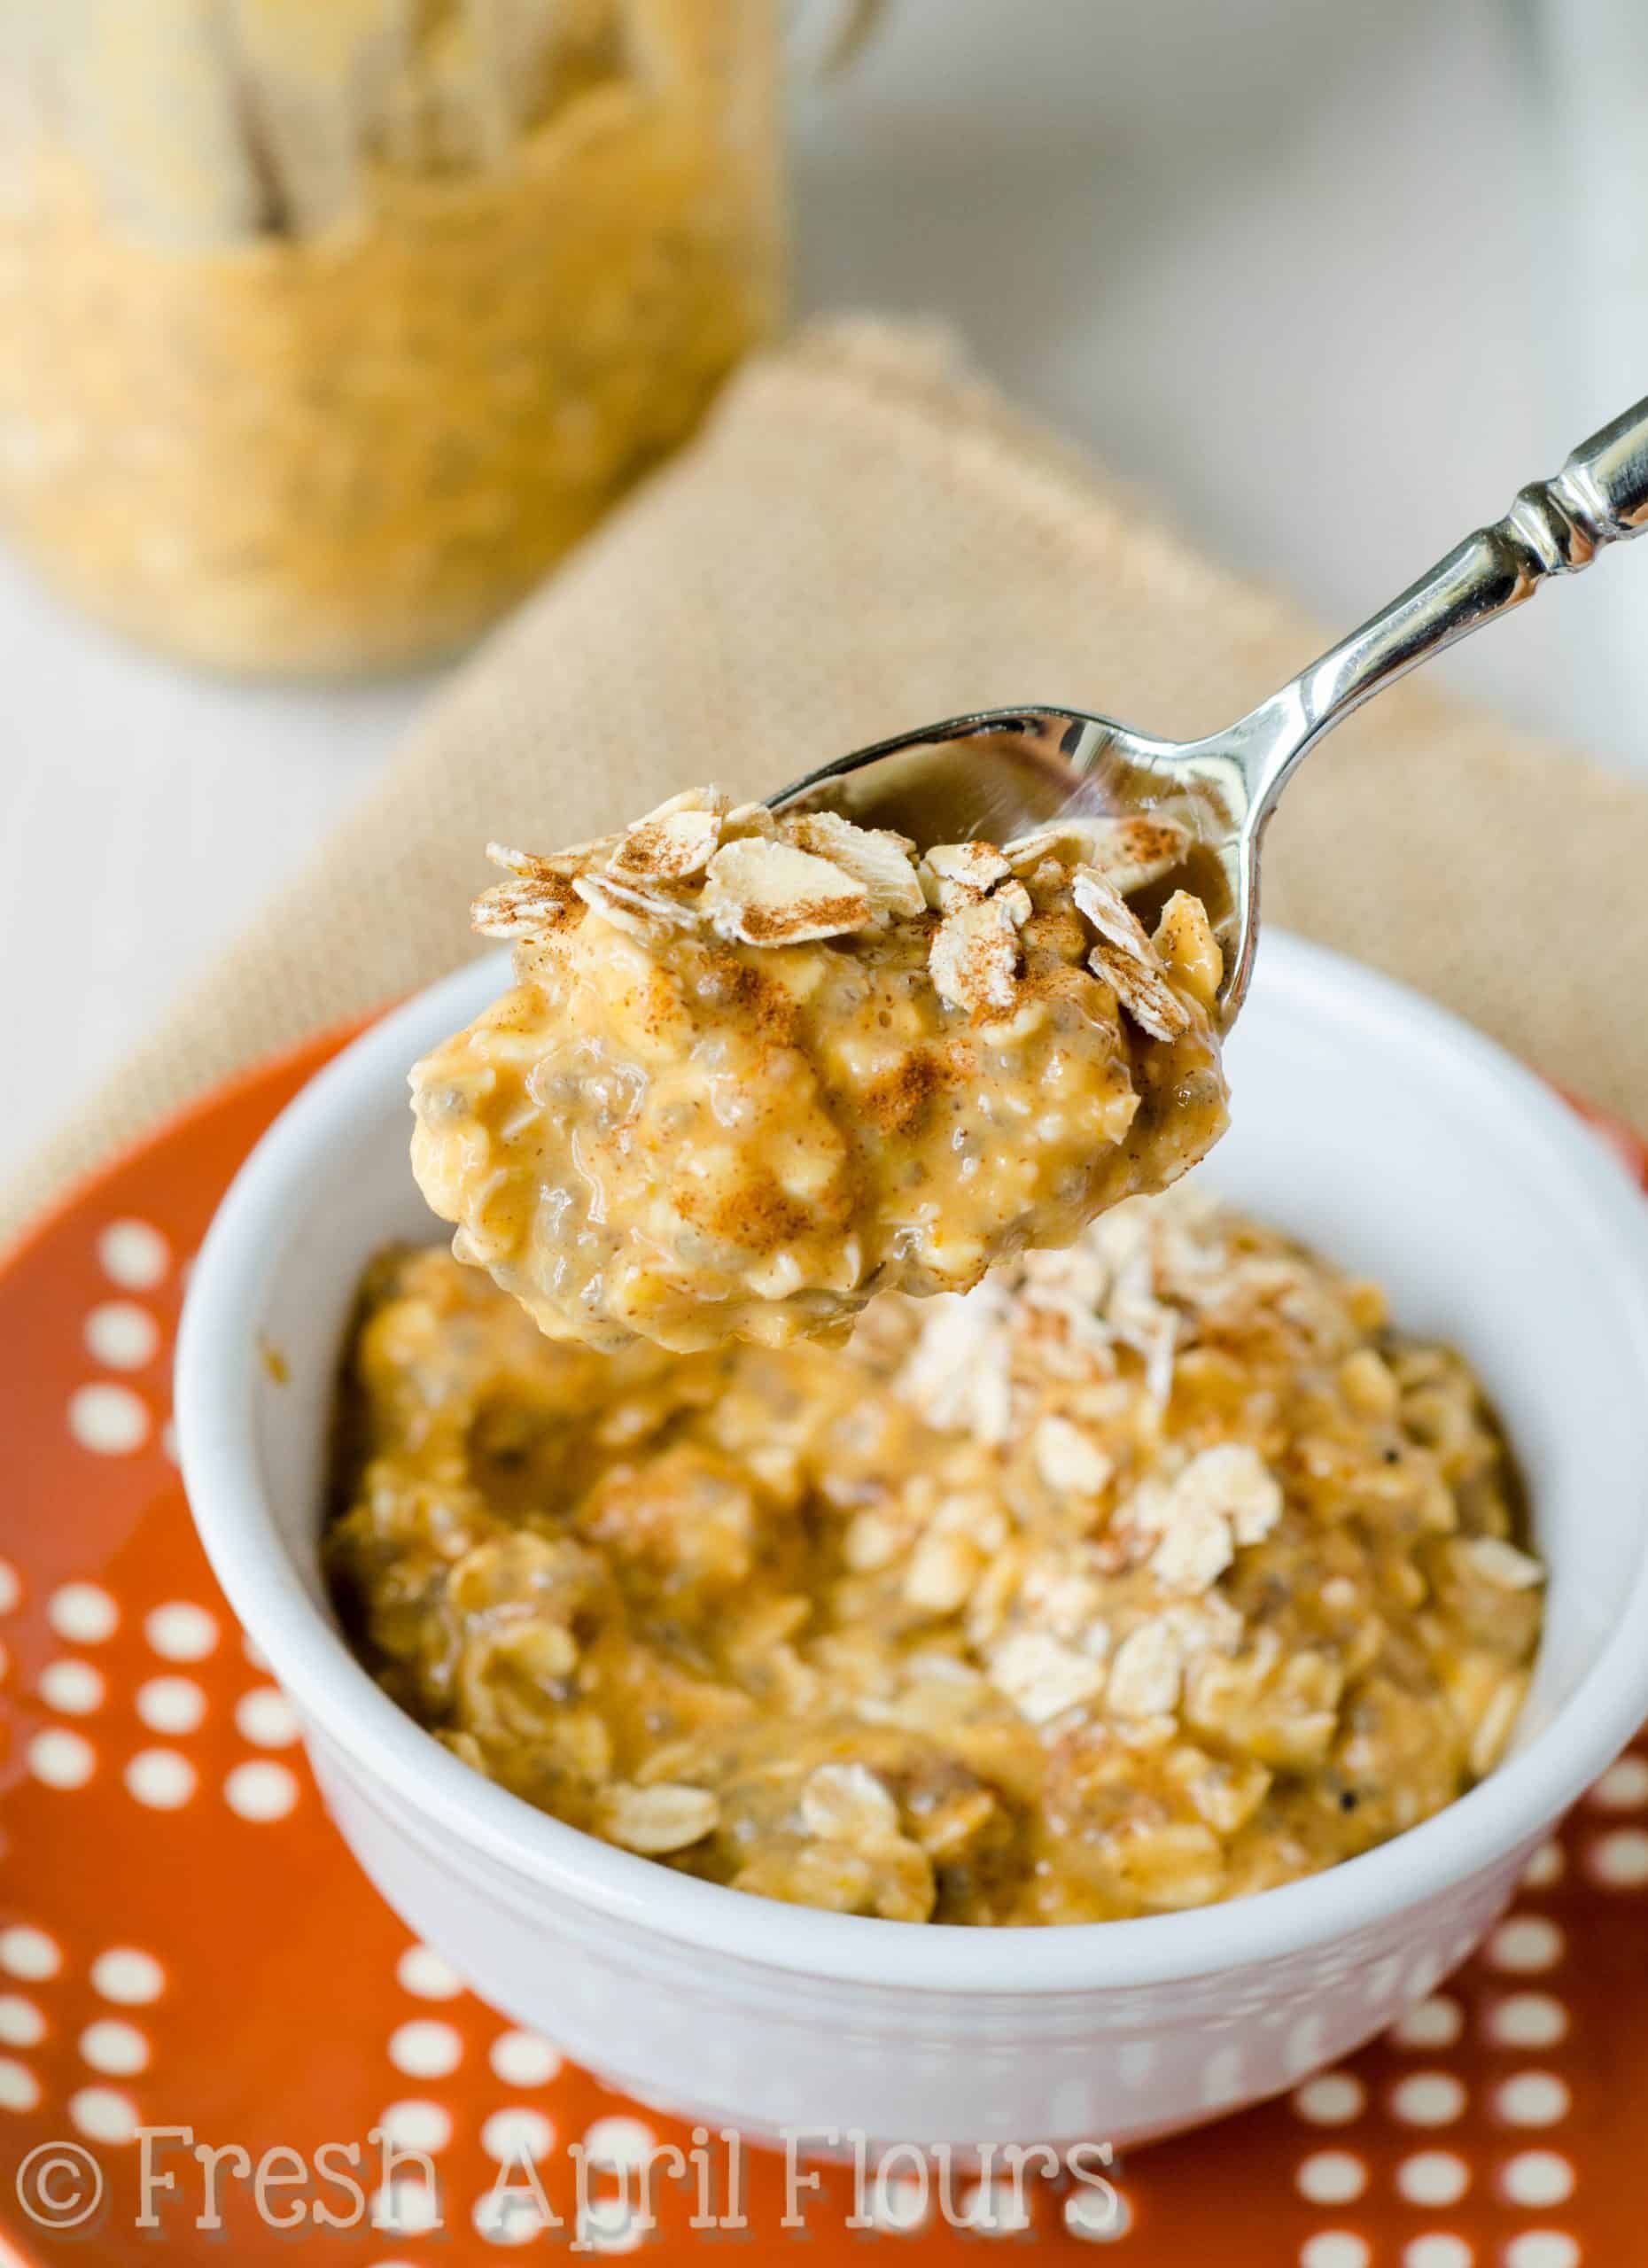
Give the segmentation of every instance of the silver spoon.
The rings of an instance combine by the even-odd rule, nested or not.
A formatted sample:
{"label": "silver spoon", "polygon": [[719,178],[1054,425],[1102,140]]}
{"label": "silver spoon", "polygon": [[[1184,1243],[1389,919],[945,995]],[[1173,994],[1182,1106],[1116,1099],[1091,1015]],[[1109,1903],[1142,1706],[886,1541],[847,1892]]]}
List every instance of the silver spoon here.
{"label": "silver spoon", "polygon": [[925,843],[987,834],[999,841],[1069,812],[1168,813],[1190,827],[1194,844],[1180,879],[1203,898],[1225,956],[1219,1010],[1227,1027],[1245,998],[1255,951],[1262,837],[1285,784],[1310,748],[1359,706],[1420,663],[1529,598],[1545,578],[1582,571],[1602,548],[1639,533],[1648,523],[1648,400],[1644,400],[1575,450],[1556,478],[1523,488],[1504,518],[1472,534],[1387,607],[1225,731],[1187,743],[1167,742],[1106,718],[1066,709],[1037,707],[968,714],[905,734],[837,759],[769,798],[773,809],[828,806],[867,824],[894,825]]}

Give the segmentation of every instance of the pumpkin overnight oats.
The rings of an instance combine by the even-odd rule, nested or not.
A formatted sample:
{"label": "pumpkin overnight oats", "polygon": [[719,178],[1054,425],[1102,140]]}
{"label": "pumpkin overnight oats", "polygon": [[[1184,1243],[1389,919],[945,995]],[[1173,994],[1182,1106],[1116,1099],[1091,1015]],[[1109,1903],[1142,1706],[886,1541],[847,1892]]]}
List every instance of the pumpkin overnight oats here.
{"label": "pumpkin overnight oats", "polygon": [[770,1345],[844,1327],[875,1294],[959,1293],[1023,1249],[1066,1245],[1104,1208],[1172,1182],[1211,1146],[1226,1122],[1214,1013],[1220,956],[1200,900],[1175,891],[1148,932],[1128,900],[1172,874],[1189,838],[1166,819],[1073,819],[1000,846],[976,841],[929,848],[821,812],[781,817],[710,788],[689,790],[620,834],[548,858],[493,847],[509,878],[477,902],[477,927],[517,944],[513,989],[415,1069],[413,1167],[432,1208],[455,1224],[455,1254],[488,1271],[551,1336],[611,1352],[641,1338],[680,1352],[740,1337]]}
{"label": "pumpkin overnight oats", "polygon": [[114,625],[206,666],[298,677],[377,672],[451,651],[526,594],[635,480],[693,432],[727,373],[776,323],[784,295],[776,10],[766,0],[238,0],[236,5],[55,6],[0,10],[0,521],[61,589]]}
{"label": "pumpkin overnight oats", "polygon": [[545,1337],[517,1302],[443,1251],[389,1252],[369,1271],[347,1358],[327,1565],[346,1628],[386,1692],[475,1769],[573,1826],[705,1879],[806,1906],[913,1921],[1048,1924],[1134,1915],[1246,1895],[1330,1866],[1437,1812],[1496,1762],[1520,1704],[1541,1623],[1543,1568],[1518,1542],[1518,1487],[1500,1432],[1463,1359],[1392,1330],[1379,1292],[1188,1188],[1112,1211],[1062,1251],[1027,1253],[964,1298],[877,1300],[847,1344],[734,1345],[679,1355],[638,1342],[611,1355]]}

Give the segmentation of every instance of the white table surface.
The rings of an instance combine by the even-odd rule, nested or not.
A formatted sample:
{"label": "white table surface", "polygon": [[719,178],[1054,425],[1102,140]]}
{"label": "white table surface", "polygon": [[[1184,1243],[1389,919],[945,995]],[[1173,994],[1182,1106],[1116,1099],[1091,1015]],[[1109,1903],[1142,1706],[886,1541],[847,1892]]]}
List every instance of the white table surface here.
{"label": "white table surface", "polygon": [[[1593,353],[1558,380],[1536,285],[1543,197],[1519,159],[1517,66],[1504,11],[1491,0],[1388,0],[1380,9],[1322,8],[1318,0],[1164,0],[1131,12],[1081,0],[890,0],[892,24],[847,84],[805,103],[797,162],[803,308],[859,304],[943,315],[960,326],[987,369],[1156,493],[1217,553],[1348,624],[1385,597],[1643,386]],[[69,1107],[369,781],[428,692],[430,680],[343,692],[284,692],[198,680],[114,642],[66,612],[0,556],[0,1060],[13,1066],[0,1124],[0,1172]],[[1568,586],[1440,666],[1504,712],[1648,763],[1648,734],[1628,733],[1618,694],[1599,693],[1584,590]],[[1605,563],[1648,602],[1648,557]]]}

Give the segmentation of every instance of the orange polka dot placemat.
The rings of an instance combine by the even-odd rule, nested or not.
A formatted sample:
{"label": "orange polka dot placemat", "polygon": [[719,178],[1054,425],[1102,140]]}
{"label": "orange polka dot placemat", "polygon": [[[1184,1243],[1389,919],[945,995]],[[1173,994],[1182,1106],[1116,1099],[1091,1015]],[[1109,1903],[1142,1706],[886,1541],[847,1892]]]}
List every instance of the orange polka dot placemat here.
{"label": "orange polka dot placemat", "polygon": [[[1275,2103],[1133,2155],[1086,2183],[976,2167],[942,2184],[908,2152],[872,2169],[824,2168],[789,2233],[783,2156],[685,2127],[626,2101],[484,2005],[377,1900],[323,1815],[288,1705],[241,1641],[196,1543],[171,1454],[168,1364],[187,1262],[234,1167],[328,1048],[320,1041],[208,1098],[78,1193],[0,1266],[0,2263],[222,2264],[248,2268],[301,2256],[348,2268],[472,2268],[508,2257],[624,2254],[678,2264],[728,2246],[835,2268],[869,2246],[912,2264],[983,2259],[1018,2246],[1067,2258],[1260,2268],[1625,2268],[1644,2259],[1641,2124],[1648,2096],[1648,1744],[1621,1757],[1534,1860],[1514,1907],[1479,1956],[1372,2047]],[[685,2171],[649,2184],[655,2225],[637,2211],[641,2167],[673,2142]],[[1648,1188],[1648,1154],[1616,1132],[1620,1150]]]}

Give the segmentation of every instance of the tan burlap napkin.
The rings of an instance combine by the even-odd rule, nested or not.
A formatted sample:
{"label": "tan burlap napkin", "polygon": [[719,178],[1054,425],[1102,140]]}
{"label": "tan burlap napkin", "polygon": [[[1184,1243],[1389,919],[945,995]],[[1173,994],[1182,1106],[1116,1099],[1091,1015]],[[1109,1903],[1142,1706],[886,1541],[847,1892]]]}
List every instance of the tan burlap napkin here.
{"label": "tan burlap napkin", "polygon": [[[1324,644],[1323,632],[1279,600],[1219,571],[1153,518],[1147,504],[1022,419],[968,373],[940,336],[906,327],[847,320],[819,326],[745,371],[696,447],[655,479],[453,678],[378,788],[13,1186],[0,1213],[2,1230],[197,1090],[253,1058],[427,981],[478,947],[465,923],[489,835],[546,848],[590,835],[703,777],[761,793],[850,746],[948,712],[1033,699],[1092,706],[1184,736],[1228,722]],[[1442,699],[1417,681],[1385,696],[1312,758],[1274,825],[1267,862],[1267,917],[1342,948],[1443,1000],[1546,1073],[1648,1128],[1648,792]]]}

